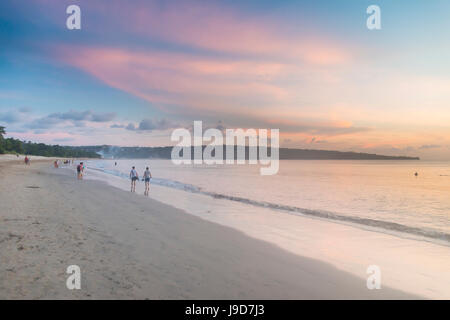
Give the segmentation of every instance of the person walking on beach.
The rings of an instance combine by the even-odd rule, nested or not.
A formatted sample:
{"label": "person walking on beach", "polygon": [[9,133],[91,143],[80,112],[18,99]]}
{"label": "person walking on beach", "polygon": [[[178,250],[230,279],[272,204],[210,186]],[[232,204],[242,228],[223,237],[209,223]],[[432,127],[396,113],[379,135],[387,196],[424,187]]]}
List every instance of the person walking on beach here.
{"label": "person walking on beach", "polygon": [[77,177],[80,181],[81,178],[81,163],[77,165]]}
{"label": "person walking on beach", "polygon": [[138,175],[137,171],[136,171],[134,166],[133,165],[131,172],[130,170],[131,187],[131,192],[135,192],[136,186],[136,182],[138,179]]}
{"label": "person walking on beach", "polygon": [[77,167],[77,177],[80,181],[81,180],[83,179],[83,175],[84,167],[83,162],[80,162],[79,166],[78,164]]}
{"label": "person walking on beach", "polygon": [[151,173],[148,166],[147,168],[146,166],[146,170],[144,172],[143,179],[145,182],[145,190],[144,195],[148,196],[149,194],[149,190],[150,180],[152,177]]}
{"label": "person walking on beach", "polygon": [[84,162],[81,162],[81,179],[83,179],[85,167]]}
{"label": "person walking on beach", "polygon": [[25,165],[29,165],[30,160],[29,160],[28,156],[25,156],[24,163],[25,161]]}

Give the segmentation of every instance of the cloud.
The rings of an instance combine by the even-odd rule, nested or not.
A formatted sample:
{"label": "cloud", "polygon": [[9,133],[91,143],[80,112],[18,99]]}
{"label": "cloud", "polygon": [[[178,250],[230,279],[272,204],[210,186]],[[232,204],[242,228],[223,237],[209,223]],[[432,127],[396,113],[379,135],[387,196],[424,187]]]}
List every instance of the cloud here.
{"label": "cloud", "polygon": [[29,107],[21,107],[20,109],[19,107],[19,112],[22,113],[31,113],[32,111],[33,110]]}
{"label": "cloud", "polygon": [[125,125],[117,124],[113,124],[109,127],[112,128],[125,128],[126,126]]}
{"label": "cloud", "polygon": [[146,131],[151,130],[167,130],[165,129],[173,128],[174,125],[172,123],[165,119],[155,120],[149,119],[145,119],[141,121],[139,125],[138,130]]}
{"label": "cloud", "polygon": [[18,122],[21,120],[21,117],[19,113],[15,111],[9,111],[1,113],[0,114],[0,122],[2,122],[10,124]]}
{"label": "cloud", "polygon": [[63,120],[70,120],[77,121],[86,120],[90,117],[92,112],[90,111],[81,111],[83,112],[78,111],[74,111],[70,110],[70,111],[63,113],[55,113],[48,115],[48,118],[51,118]]}
{"label": "cloud", "polygon": [[124,128],[127,130],[134,131],[136,130],[136,126],[132,123],[130,123]]}
{"label": "cloud", "polygon": [[43,117],[35,119],[25,125],[27,128],[34,129],[48,129],[58,125],[59,124],[65,124],[68,120],[74,127],[85,127],[87,122],[108,122],[112,120],[116,117],[116,113],[97,113],[90,110],[82,111],[77,111],[72,110],[62,113],[53,113]]}
{"label": "cloud", "polygon": [[135,131],[139,131],[141,132],[146,131],[150,132],[154,130],[164,130],[176,127],[177,125],[166,119],[143,119],[137,126],[133,123],[129,123],[126,127],[122,125],[116,125],[115,128],[121,128],[125,127],[126,130]]}
{"label": "cloud", "polygon": [[114,119],[116,115],[115,113],[96,113],[90,110],[82,111],[75,111],[71,110],[64,113],[54,113],[47,116],[50,118],[54,118],[63,120],[80,121],[105,122],[108,122]]}
{"label": "cloud", "polygon": [[194,50],[226,54],[266,57],[280,57],[291,60],[320,65],[332,65],[345,63],[350,60],[352,51],[342,47],[340,43],[332,40],[311,28],[304,28],[301,33],[292,32],[292,26],[287,24],[278,17],[274,16],[260,16],[243,12],[230,5],[209,1],[204,2],[188,1],[167,2],[163,5],[158,1],[133,1],[133,7],[122,1],[109,0],[108,15],[104,14],[105,6],[93,0],[83,5],[92,15],[98,17],[90,22],[92,32],[98,32],[97,37],[114,29],[118,33],[117,37],[132,38],[149,41],[154,41],[168,45]]}
{"label": "cloud", "polygon": [[105,113],[101,114],[97,113],[93,113],[91,117],[90,121],[97,122],[108,122],[112,120],[116,117],[116,114],[114,113]]}
{"label": "cloud", "polygon": [[431,149],[442,148],[440,147],[442,146],[433,144],[429,144],[427,145],[423,145],[418,148],[421,149]]}
{"label": "cloud", "polygon": [[318,143],[323,137],[328,136],[351,135],[351,134],[368,132],[372,130],[372,128],[360,126],[356,126],[352,123],[347,121],[336,121],[302,118],[294,119],[276,118],[266,119],[262,118],[258,119],[254,117],[252,118],[245,116],[241,116],[241,120],[245,122],[253,125],[253,127],[266,128],[279,129],[280,133],[289,134],[297,134],[302,133],[310,135],[308,143]]}
{"label": "cloud", "polygon": [[61,121],[60,119],[47,116],[40,118],[36,119],[25,125],[27,128],[34,129],[48,129],[62,122]]}
{"label": "cloud", "polygon": [[288,93],[271,79],[284,76],[292,67],[282,63],[267,61],[258,61],[205,57],[199,57],[185,53],[162,52],[153,50],[135,51],[112,48],[95,48],[77,47],[75,56],[73,48],[64,47],[56,51],[61,54],[61,58],[71,65],[79,68],[101,80],[110,86],[121,90],[148,101],[163,110],[174,113],[187,112],[191,109],[216,111],[220,104],[226,103],[228,111],[239,111],[240,107],[235,103],[240,100],[248,106],[259,107],[263,104],[279,102],[287,97]]}
{"label": "cloud", "polygon": [[[364,148],[365,145],[374,147],[386,144],[400,147],[412,145],[425,150],[439,147],[432,143],[438,142],[443,145],[448,144],[447,108],[449,80],[444,76],[413,76],[415,69],[408,69],[410,66],[422,65],[419,54],[417,60],[403,62],[407,68],[391,68],[394,62],[397,66],[396,55],[388,55],[386,59],[377,58],[389,52],[381,48],[369,50],[365,44],[352,39],[344,39],[325,23],[324,28],[312,28],[322,23],[309,18],[293,20],[273,10],[255,12],[245,9],[236,3],[182,1],[162,4],[159,0],[136,0],[131,7],[126,1],[109,0],[108,14],[104,14],[105,5],[96,1],[85,2],[90,27],[82,32],[89,36],[86,39],[97,39],[95,42],[65,42],[57,36],[52,41],[56,46],[45,48],[46,43],[38,45],[47,49],[59,69],[61,60],[110,86],[151,103],[150,108],[158,107],[167,113],[162,116],[170,119],[204,120],[205,127],[212,126],[221,118],[228,127],[279,128],[285,142],[309,142],[318,147],[320,142],[331,141],[334,148]],[[116,142],[119,136],[134,137],[136,132],[148,132],[163,129],[171,125],[149,119],[128,124],[122,119],[116,121],[114,113],[98,114],[90,111],[57,110],[62,112],[38,119],[31,118],[33,127],[44,129],[54,126],[64,132],[68,126],[78,133],[92,131],[96,135],[88,138]],[[57,0],[39,0],[39,8],[46,11],[44,15],[36,13],[36,10],[25,10],[37,16],[43,16],[59,25],[60,11],[57,6],[42,6],[41,3],[59,3]],[[426,124],[432,129],[423,135],[414,126]],[[298,18],[309,13],[308,8],[294,15]],[[3,115],[4,119],[15,121],[15,115]],[[422,106],[429,106],[432,100],[433,112]],[[106,101],[113,98],[105,95]],[[32,89],[27,95],[34,95]],[[73,72],[68,68],[62,71]],[[58,130],[46,130],[52,133]]]}
{"label": "cloud", "polygon": [[[319,81],[318,89],[309,90],[309,79],[318,70],[320,81],[325,73],[332,72],[332,68],[347,65],[356,51],[321,34],[315,34],[309,28],[300,34],[286,31],[283,21],[251,14],[251,20],[242,12],[235,11],[232,6],[210,2],[201,4],[191,1],[162,5],[156,1],[138,1],[132,7],[112,0],[114,4],[110,6],[108,16],[99,13],[105,8],[94,2],[88,2],[89,10],[101,18],[96,24],[95,32],[108,34],[110,25],[121,25],[121,36],[128,35],[126,39],[138,39],[147,40],[133,46],[123,45],[119,42],[88,45],[62,45],[52,48],[56,58],[91,75],[111,87],[118,89],[145,100],[168,114],[204,119],[208,116],[216,120],[224,113],[237,118],[245,111],[251,116],[269,110],[268,118],[283,108],[297,109],[298,101],[309,101],[311,97],[299,96],[304,92],[322,91],[327,82]],[[146,131],[157,130],[161,126],[150,121],[126,127],[129,131]],[[128,18],[122,19],[125,14]]]}

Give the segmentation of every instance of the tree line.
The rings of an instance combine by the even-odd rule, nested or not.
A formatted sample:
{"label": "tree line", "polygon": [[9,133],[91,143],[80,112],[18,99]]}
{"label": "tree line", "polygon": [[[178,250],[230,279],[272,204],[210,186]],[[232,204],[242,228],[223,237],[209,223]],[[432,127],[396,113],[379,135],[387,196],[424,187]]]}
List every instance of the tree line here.
{"label": "tree line", "polygon": [[53,157],[76,158],[100,158],[100,155],[95,152],[84,150],[80,148],[66,146],[54,145],[49,145],[42,143],[34,143],[30,141],[27,142],[12,138],[4,138],[5,133],[5,127],[0,126],[0,154],[8,153],[23,154],[29,155]]}

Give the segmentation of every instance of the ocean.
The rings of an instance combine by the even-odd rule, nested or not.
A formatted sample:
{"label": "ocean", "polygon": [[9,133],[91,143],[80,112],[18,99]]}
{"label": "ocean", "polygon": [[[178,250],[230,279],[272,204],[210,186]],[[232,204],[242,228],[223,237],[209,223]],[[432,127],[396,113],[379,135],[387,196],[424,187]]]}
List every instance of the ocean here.
{"label": "ocean", "polygon": [[[205,220],[233,228],[251,237],[264,241],[295,254],[319,260],[362,278],[364,284],[367,266],[376,265],[383,270],[383,284],[430,298],[450,297],[450,162],[411,161],[281,160],[279,174],[270,176],[260,176],[259,165],[233,165],[213,166],[175,165],[169,160],[120,159],[116,160],[88,160],[85,179],[100,180],[129,193],[130,187],[129,172],[134,165],[141,177],[147,165],[153,174],[150,190],[150,198],[163,202]],[[135,196],[144,196],[144,182],[138,181]],[[128,213],[123,212],[124,220]]]}
{"label": "ocean", "polygon": [[[258,165],[223,165],[219,166],[197,165],[175,165],[169,160],[126,160],[103,160],[87,161],[88,176],[105,181],[127,190],[129,186],[128,178],[130,169],[134,165],[140,175],[148,165],[153,175],[152,186],[160,186],[169,195],[158,199],[197,215],[202,214],[198,210],[197,197],[190,203],[188,195],[181,198],[170,197],[171,191],[175,190],[202,195],[208,199],[207,211],[223,211],[223,201],[215,209],[214,200],[228,200],[230,212],[250,211],[257,215],[258,208],[268,208],[283,214],[303,215],[363,226],[373,227],[383,231],[399,232],[443,241],[450,242],[450,162],[404,161],[289,160],[281,160],[279,174],[271,176],[260,176]],[[143,190],[143,182],[138,183],[137,193]]]}

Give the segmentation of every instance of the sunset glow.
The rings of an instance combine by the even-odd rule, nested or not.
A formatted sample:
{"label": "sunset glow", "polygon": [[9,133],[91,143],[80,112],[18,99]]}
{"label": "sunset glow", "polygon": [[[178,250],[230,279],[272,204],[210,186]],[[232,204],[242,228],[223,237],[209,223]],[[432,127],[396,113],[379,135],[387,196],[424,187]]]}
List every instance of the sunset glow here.
{"label": "sunset glow", "polygon": [[[425,12],[419,3],[379,1],[385,13],[382,30],[370,31],[365,26],[365,9],[370,2],[361,1],[343,5],[324,0],[305,5],[301,1],[276,3],[208,1],[204,3],[185,1],[173,3],[154,1],[136,1],[131,7],[127,1],[77,1],[83,12],[82,30],[69,31],[65,27],[65,8],[74,1],[33,0],[0,4],[0,16],[4,26],[0,31],[1,42],[7,44],[1,54],[0,124],[6,127],[8,136],[49,143],[81,145],[102,144],[141,145],[169,145],[170,129],[200,120],[211,126],[280,128],[281,147],[367,152],[395,155],[420,156],[425,159],[450,160],[450,111],[449,44],[434,37],[434,31],[449,28],[449,19],[438,13],[450,10],[450,3],[436,0]],[[147,130],[126,130],[130,123],[137,127],[145,118],[166,124]],[[71,118],[69,114],[84,111],[115,115],[103,119]],[[419,15],[426,22],[416,27],[411,19]],[[54,121],[54,113],[67,114]],[[405,13],[400,5],[407,3],[409,10]],[[15,12],[14,19],[5,13]]]}

